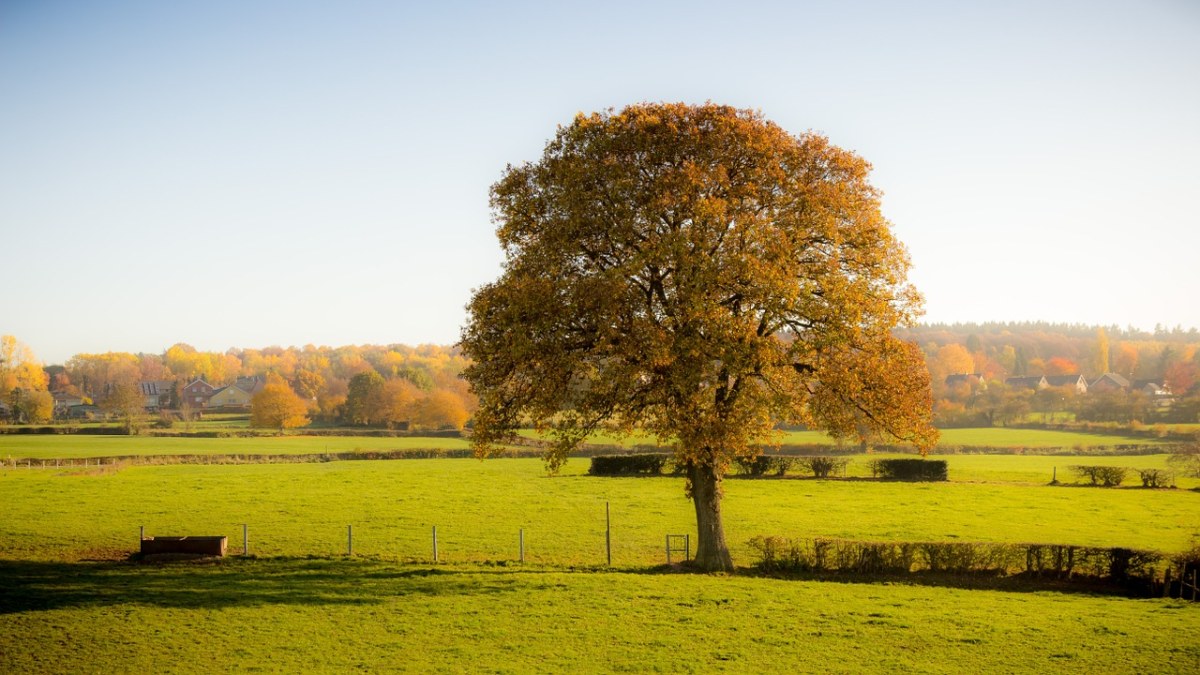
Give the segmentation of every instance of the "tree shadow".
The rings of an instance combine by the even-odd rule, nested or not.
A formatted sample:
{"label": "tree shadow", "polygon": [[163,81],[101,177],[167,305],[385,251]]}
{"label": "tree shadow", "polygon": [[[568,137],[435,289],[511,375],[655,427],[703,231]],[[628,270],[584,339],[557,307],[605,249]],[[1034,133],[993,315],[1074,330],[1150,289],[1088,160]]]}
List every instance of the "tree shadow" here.
{"label": "tree shadow", "polygon": [[205,609],[278,605],[373,605],[404,595],[491,595],[514,592],[518,580],[512,577],[410,567],[359,560],[273,558],[137,564],[130,562],[67,563],[63,562],[0,561],[0,615],[19,612],[129,604],[185,609]]}

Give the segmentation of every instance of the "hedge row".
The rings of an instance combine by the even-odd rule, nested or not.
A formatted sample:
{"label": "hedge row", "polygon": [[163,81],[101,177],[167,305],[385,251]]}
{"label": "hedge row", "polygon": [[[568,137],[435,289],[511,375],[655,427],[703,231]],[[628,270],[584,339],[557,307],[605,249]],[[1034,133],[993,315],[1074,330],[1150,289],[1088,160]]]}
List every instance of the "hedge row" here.
{"label": "hedge row", "polygon": [[662,454],[628,454],[626,455],[604,455],[591,458],[589,474],[594,475],[660,475],[670,459],[670,455]]}
{"label": "hedge row", "polygon": [[873,476],[890,480],[929,481],[948,481],[948,463],[944,460],[898,458],[896,459],[874,459],[869,464]]}
{"label": "hedge row", "polygon": [[[740,474],[753,477],[772,475],[783,476],[790,470],[798,467],[819,478],[824,478],[843,471],[849,462],[848,458],[819,456],[798,458],[762,455],[751,460],[738,459],[735,463]],[[631,453],[616,455],[601,455],[592,457],[589,475],[662,475],[664,471],[682,474],[682,467],[674,462],[671,455],[662,453]],[[947,461],[941,460],[899,458],[874,460],[871,464],[873,474],[879,478],[895,480],[938,481],[947,481]]]}
{"label": "hedge row", "polygon": [[946,542],[876,542],[833,539],[792,539],[770,536],[753,538],[749,543],[759,556],[757,567],[764,572],[875,574],[908,574],[924,572],[1000,576],[1018,575],[1061,580],[1098,581],[1153,592],[1158,567],[1168,558],[1160,552],[1122,548],[1101,548],[1065,545]]}
{"label": "hedge row", "polygon": [[1069,467],[1080,478],[1088,480],[1090,485],[1105,487],[1115,487],[1121,485],[1131,471],[1137,473],[1144,488],[1159,488],[1168,487],[1174,484],[1174,472],[1162,469],[1131,469],[1114,466],[1076,465]]}

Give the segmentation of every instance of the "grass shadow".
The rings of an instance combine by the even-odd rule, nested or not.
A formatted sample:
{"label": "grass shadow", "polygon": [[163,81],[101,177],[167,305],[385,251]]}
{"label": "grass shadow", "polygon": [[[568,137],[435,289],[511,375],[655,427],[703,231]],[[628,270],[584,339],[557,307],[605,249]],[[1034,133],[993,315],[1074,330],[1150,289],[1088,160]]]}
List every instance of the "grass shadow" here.
{"label": "grass shadow", "polygon": [[0,614],[68,608],[130,604],[186,609],[266,606],[271,605],[369,605],[382,603],[384,598],[411,595],[472,595],[501,594],[515,590],[516,580],[498,575],[485,578],[435,569],[404,567],[393,564],[333,559],[213,559],[152,564],[125,562],[64,563],[60,562],[0,561]]}

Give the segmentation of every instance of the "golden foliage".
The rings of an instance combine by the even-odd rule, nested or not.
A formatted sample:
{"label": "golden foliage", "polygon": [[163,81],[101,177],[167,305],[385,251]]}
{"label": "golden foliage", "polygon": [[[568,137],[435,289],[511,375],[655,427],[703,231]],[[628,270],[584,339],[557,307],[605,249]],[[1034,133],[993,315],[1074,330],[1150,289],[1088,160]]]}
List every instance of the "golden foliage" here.
{"label": "golden foliage", "polygon": [[309,423],[306,402],[281,380],[271,380],[257,393],[251,398],[251,424],[256,427],[277,428],[281,430],[303,426]]}
{"label": "golden foliage", "polygon": [[866,426],[927,447],[933,443],[928,375],[918,350],[891,337],[891,329],[914,318],[920,298],[905,281],[908,258],[879,211],[879,194],[867,181],[868,163],[816,134],[790,135],[754,112],[713,105],[645,104],[576,118],[549,143],[539,163],[509,168],[492,190],[492,203],[506,260],[503,276],[474,295],[460,345],[473,362],[464,372],[479,400],[473,439],[479,452],[488,453],[526,419],[553,429],[558,440],[547,460],[555,468],[581,439],[601,425],[644,429],[662,439],[676,439],[679,459],[723,473],[733,458],[753,456],[780,422],[815,424],[838,435],[857,434]]}

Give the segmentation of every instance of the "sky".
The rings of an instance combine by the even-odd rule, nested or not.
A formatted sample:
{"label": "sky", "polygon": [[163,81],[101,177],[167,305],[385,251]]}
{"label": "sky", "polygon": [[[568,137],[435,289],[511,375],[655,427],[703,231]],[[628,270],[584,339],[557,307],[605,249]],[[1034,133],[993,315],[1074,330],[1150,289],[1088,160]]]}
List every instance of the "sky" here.
{"label": "sky", "polygon": [[926,322],[1043,321],[1139,327],[1200,326],[1200,4],[1193,0],[941,2],[404,2],[0,0],[0,334],[13,334],[47,363],[61,363],[74,354],[116,351],[157,353],[180,341],[202,350],[280,346],[456,342],[472,290],[498,277],[502,261],[487,193],[508,165],[537,160],[557,126],[587,112],[647,101],[714,102],[758,110],[790,132],[816,131],[872,162],[885,213],[912,258],[910,279],[925,296]]}

